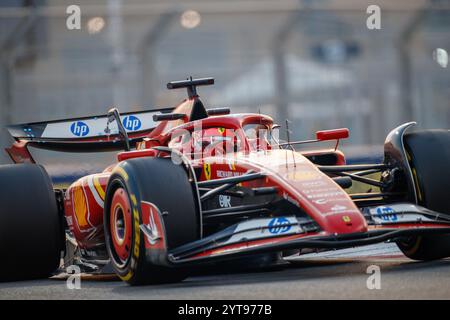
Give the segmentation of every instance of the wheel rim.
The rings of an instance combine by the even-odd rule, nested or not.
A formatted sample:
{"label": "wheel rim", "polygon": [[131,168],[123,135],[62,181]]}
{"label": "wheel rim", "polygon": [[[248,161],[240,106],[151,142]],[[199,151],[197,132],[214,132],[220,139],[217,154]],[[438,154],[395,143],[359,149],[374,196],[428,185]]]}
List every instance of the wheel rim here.
{"label": "wheel rim", "polygon": [[400,247],[405,254],[410,255],[414,254],[419,248],[422,240],[422,236],[412,236],[404,238],[397,242]]}
{"label": "wheel rim", "polygon": [[125,220],[122,206],[119,203],[115,208],[114,216],[114,220],[113,222],[115,227],[114,230],[114,235],[119,245],[123,244],[123,243],[125,239],[125,230],[126,232],[125,225]]}
{"label": "wheel rim", "polygon": [[132,237],[131,210],[127,193],[123,188],[118,188],[114,193],[111,204],[110,215],[110,231],[113,247],[115,252],[114,257],[118,263],[123,264],[127,262],[130,256],[131,251]]}

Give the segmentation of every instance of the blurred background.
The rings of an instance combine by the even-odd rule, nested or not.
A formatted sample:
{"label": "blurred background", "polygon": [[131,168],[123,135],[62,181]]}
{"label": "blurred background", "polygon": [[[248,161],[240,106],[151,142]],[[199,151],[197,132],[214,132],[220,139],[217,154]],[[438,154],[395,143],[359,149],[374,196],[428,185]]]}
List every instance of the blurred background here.
{"label": "blurred background", "polygon": [[[165,86],[168,81],[196,77],[214,76],[217,83],[213,86],[198,89],[208,107],[231,107],[233,112],[260,112],[269,114],[284,126],[284,119],[291,119],[292,139],[310,139],[316,130],[346,127],[351,128],[351,138],[342,145],[351,155],[376,157],[381,155],[384,138],[391,129],[405,121],[416,120],[422,128],[450,128],[450,67],[447,60],[450,47],[450,0],[398,0],[275,0],[197,0],[187,1],[163,0],[1,0],[0,5],[0,125],[101,114],[114,105],[125,111],[172,106],[186,96],[185,90],[168,91]],[[70,5],[78,5],[81,11],[80,29],[68,30],[66,23],[69,15],[66,10]],[[371,4],[381,7],[380,29],[369,29],[366,23],[371,14],[365,11]],[[3,130],[0,138],[2,149],[12,141]],[[0,157],[2,164],[10,161],[4,151]]]}

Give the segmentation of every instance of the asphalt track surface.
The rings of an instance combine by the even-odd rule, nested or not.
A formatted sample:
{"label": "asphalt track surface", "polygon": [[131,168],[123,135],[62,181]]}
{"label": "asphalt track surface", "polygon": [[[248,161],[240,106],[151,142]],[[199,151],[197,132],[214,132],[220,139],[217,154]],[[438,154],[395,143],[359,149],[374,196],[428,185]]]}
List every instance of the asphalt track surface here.
{"label": "asphalt track surface", "polygon": [[[197,299],[201,300],[212,299],[383,299],[450,299],[450,259],[430,262],[415,262],[401,256],[395,246],[383,244],[356,249],[320,254],[314,254],[300,258],[292,258],[290,263],[283,266],[256,271],[216,273],[192,276],[180,284],[135,287],[131,287],[121,281],[113,280],[82,280],[80,289],[71,290],[67,288],[65,280],[50,279],[9,283],[0,283],[0,299]],[[372,265],[379,266],[381,274],[380,283],[382,288],[369,290],[367,286],[368,277],[367,268]]]}

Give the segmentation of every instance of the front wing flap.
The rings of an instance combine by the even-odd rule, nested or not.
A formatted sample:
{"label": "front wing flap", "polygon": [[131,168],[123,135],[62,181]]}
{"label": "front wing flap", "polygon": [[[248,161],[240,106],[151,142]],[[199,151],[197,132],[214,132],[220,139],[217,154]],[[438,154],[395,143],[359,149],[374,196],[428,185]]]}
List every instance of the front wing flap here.
{"label": "front wing flap", "polygon": [[[368,222],[368,230],[364,232],[341,234],[330,234],[320,230],[319,226],[311,219],[291,216],[251,219],[236,224],[204,238],[168,251],[165,264],[175,266],[182,266],[195,265],[237,258],[256,254],[276,252],[285,250],[306,248],[329,249],[340,249],[396,240],[403,237],[430,234],[443,234],[450,233],[450,215],[438,213],[416,205],[407,203],[400,203],[387,206],[368,207],[360,209]],[[154,245],[158,245],[158,239],[146,239]],[[161,215],[155,215],[155,219],[160,219]]]}

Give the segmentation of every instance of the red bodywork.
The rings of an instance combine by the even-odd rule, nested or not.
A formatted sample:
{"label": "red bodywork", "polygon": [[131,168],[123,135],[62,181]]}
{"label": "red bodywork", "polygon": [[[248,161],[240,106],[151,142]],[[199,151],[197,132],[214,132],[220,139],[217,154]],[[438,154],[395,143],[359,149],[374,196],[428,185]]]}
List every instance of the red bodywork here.
{"label": "red bodywork", "polygon": [[[272,149],[271,145],[259,146],[257,151],[243,131],[245,124],[261,124],[271,127],[274,121],[268,116],[255,114],[215,116],[192,122],[183,120],[165,121],[159,124],[135,150],[118,154],[118,162],[131,158],[157,156],[158,152],[152,148],[156,146],[167,146],[173,136],[182,130],[191,132],[200,126],[214,129],[225,128],[224,133],[234,129],[235,135],[241,140],[240,151],[211,156],[204,148],[202,155],[193,154],[192,166],[204,168],[199,181],[239,175],[251,170],[258,172],[263,171],[269,173],[265,179],[243,183],[244,186],[259,187],[278,186],[280,196],[300,207],[319,224],[324,234],[341,234],[367,231],[367,222],[346,192],[305,157],[315,154],[332,153],[336,155],[336,164],[345,164],[345,158],[340,151],[324,150],[302,154],[288,150]],[[103,212],[105,192],[111,170],[107,168],[104,172],[83,177],[71,185],[65,193],[65,213],[69,226],[81,248],[89,249],[103,243]],[[189,114],[196,98],[184,100],[173,112]],[[190,140],[187,144],[191,148]],[[186,148],[186,144],[179,148]]]}
{"label": "red bodywork", "polygon": [[[242,182],[240,186],[256,189],[260,187],[276,187],[277,196],[298,208],[318,225],[318,231],[267,237],[262,239],[244,240],[201,251],[190,257],[194,259],[266,245],[291,244],[294,249],[298,239],[319,237],[328,238],[352,234],[361,235],[382,229],[386,230],[424,228],[448,228],[448,224],[438,223],[409,223],[369,226],[365,217],[352,199],[336,181],[322,171],[309,159],[325,155],[334,160],[326,165],[337,166],[345,165],[345,157],[341,151],[335,149],[324,149],[316,151],[297,152],[290,149],[278,149],[279,143],[271,144],[261,132],[273,130],[274,124],[272,118],[258,114],[243,114],[204,116],[197,120],[192,120],[193,110],[196,104],[201,103],[197,95],[185,100],[173,110],[173,114],[183,114],[176,120],[166,120],[159,123],[154,129],[132,133],[128,136],[137,141],[135,150],[118,153],[117,163],[109,165],[103,172],[82,177],[70,185],[64,194],[64,212],[69,228],[81,249],[89,250],[104,246],[103,220],[105,195],[110,175],[118,163],[137,157],[166,157],[170,156],[167,150],[175,150],[187,156],[193,169],[201,173],[198,178],[198,182],[240,176],[249,172],[264,173],[264,178]],[[154,244],[146,243],[147,247],[155,246],[162,250],[165,246],[162,218],[152,203],[141,203],[142,219],[145,224],[155,220],[155,225],[161,235],[161,241]],[[16,137],[16,143],[7,150],[14,162],[34,162],[27,148],[27,143],[36,142],[32,139],[21,139]],[[310,142],[348,138],[348,128],[317,132],[317,140],[305,141]],[[110,142],[119,141],[109,136],[100,138],[79,139],[72,146],[78,144],[84,146],[98,142]],[[255,135],[251,136],[245,129],[249,127],[254,128]],[[117,196],[116,204],[120,207],[120,196]],[[63,141],[67,146],[74,141]],[[156,147],[168,147],[171,149],[161,149]]]}

